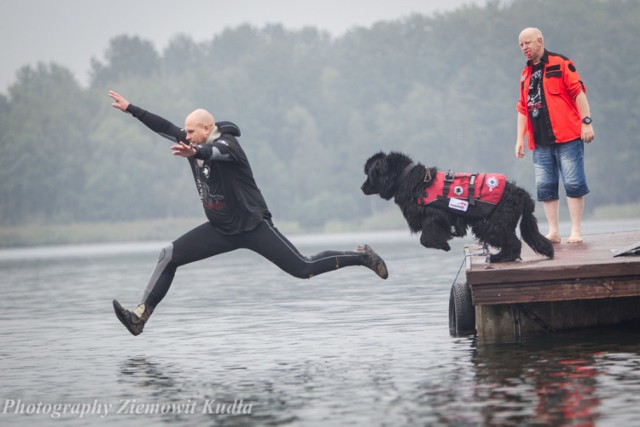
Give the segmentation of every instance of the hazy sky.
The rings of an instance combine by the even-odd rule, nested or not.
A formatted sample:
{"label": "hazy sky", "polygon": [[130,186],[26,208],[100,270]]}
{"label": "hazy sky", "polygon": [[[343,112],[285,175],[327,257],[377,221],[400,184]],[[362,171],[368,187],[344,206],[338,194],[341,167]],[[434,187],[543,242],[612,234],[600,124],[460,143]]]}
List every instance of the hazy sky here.
{"label": "hazy sky", "polygon": [[377,21],[398,19],[418,12],[426,15],[453,10],[465,4],[485,5],[485,0],[248,0],[0,0],[0,14],[2,21],[0,28],[0,50],[2,57],[0,68],[0,92],[5,93],[8,86],[15,82],[16,72],[21,66],[53,61],[70,69],[82,84],[87,83],[91,56],[101,60],[111,38],[121,34],[136,35],[152,41],[160,53],[172,36],[181,33],[186,34],[196,41],[208,40],[226,27],[234,27],[247,22],[259,27],[269,23],[280,23],[290,29],[312,26],[329,31],[338,37],[354,26],[370,26]]}

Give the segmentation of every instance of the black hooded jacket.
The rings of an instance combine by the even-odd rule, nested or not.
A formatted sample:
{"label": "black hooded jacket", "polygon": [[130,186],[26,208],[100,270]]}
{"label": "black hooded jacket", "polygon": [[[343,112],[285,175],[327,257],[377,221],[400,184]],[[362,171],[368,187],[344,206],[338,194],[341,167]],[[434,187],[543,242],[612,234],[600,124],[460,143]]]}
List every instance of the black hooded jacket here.
{"label": "black hooded jacket", "polygon": [[[240,129],[231,122],[216,122],[220,136],[213,140],[196,147],[196,155],[188,159],[205,212],[210,223],[223,234],[236,234],[252,230],[263,220],[271,221],[271,214],[254,178],[248,159],[237,139],[240,135]],[[153,131],[175,143],[181,141],[186,143],[186,131],[163,118],[131,104],[126,110]]]}

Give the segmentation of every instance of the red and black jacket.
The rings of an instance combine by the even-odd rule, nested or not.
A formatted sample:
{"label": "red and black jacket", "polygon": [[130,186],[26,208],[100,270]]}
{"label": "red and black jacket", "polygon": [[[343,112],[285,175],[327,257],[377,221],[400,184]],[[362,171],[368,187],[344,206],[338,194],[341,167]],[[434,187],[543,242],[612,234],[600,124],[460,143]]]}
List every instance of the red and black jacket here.
{"label": "red and black jacket", "polygon": [[[582,91],[586,93],[586,89],[577,71],[574,62],[562,55],[545,50],[541,60],[544,64],[542,85],[546,104],[551,124],[551,131],[555,142],[560,143],[572,141],[581,138],[581,118],[575,100],[578,94]],[[518,112],[524,115],[527,119],[526,132],[530,149],[535,150],[535,144],[532,124],[528,113],[527,102],[533,65],[529,60],[521,73],[520,84],[520,96],[516,107]]]}

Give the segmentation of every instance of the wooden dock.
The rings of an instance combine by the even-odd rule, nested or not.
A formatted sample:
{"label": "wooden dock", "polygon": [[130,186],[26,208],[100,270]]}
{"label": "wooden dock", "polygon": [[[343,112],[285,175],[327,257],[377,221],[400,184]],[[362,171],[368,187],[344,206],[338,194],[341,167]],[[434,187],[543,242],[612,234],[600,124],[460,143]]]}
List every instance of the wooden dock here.
{"label": "wooden dock", "polygon": [[640,254],[620,256],[613,256],[623,250],[640,245],[640,231],[585,235],[583,243],[554,245],[555,257],[551,259],[535,254],[523,242],[522,261],[488,264],[480,245],[465,246],[467,283],[475,310],[476,328],[479,338],[490,340],[518,339],[525,335],[542,332],[550,333],[566,330],[635,322],[640,323]]}

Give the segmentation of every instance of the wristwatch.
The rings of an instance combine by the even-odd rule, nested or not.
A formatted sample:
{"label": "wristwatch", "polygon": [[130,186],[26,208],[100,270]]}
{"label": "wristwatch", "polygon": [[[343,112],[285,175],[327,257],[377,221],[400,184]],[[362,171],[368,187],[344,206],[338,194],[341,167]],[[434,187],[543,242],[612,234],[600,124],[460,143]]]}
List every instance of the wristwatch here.
{"label": "wristwatch", "polygon": [[591,124],[592,122],[592,121],[591,117],[587,116],[582,119],[582,123],[587,124]]}

